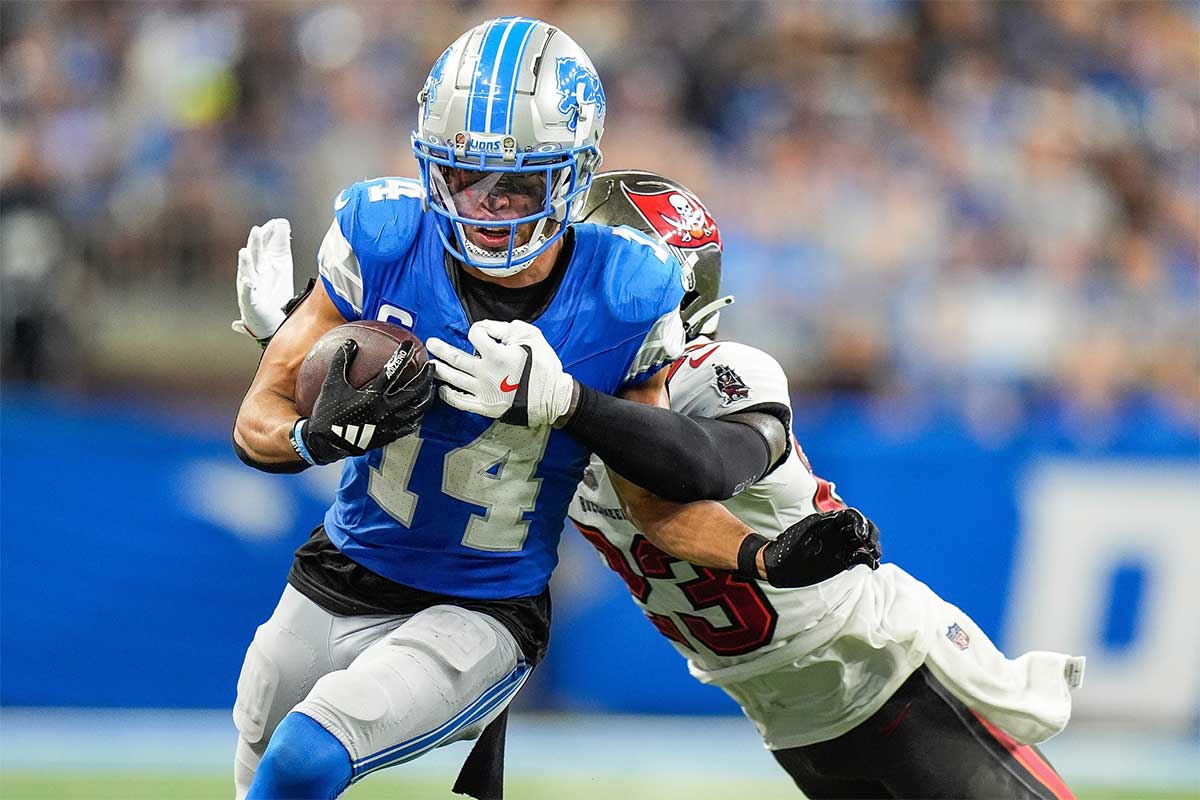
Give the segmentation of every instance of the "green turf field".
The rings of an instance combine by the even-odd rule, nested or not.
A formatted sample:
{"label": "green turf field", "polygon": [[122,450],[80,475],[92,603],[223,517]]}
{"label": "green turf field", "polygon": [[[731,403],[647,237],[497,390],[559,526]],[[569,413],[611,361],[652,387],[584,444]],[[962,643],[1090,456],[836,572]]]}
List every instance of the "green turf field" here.
{"label": "green turf field", "polygon": [[[187,800],[230,797],[232,788],[227,776],[198,776],[109,772],[52,774],[24,772],[0,772],[0,798],[6,800]],[[530,779],[509,779],[505,795],[512,800],[695,800],[724,800],[750,798],[757,800],[797,800],[799,793],[778,781],[752,781],[674,780],[667,782],[645,779]],[[389,778],[367,779],[344,795],[349,800],[462,800],[461,796],[450,793],[445,780],[423,778],[411,780]],[[1196,800],[1197,792],[1126,788],[1121,790],[1099,789],[1078,789],[1078,800]]]}

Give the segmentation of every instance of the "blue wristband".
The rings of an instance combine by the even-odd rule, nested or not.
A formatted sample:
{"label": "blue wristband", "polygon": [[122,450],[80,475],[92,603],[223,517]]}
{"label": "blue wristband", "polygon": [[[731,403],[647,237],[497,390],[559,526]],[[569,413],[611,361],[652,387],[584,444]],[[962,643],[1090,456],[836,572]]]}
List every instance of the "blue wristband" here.
{"label": "blue wristband", "polygon": [[300,418],[294,425],[291,431],[290,437],[290,441],[293,448],[300,457],[309,464],[315,466],[320,465],[313,457],[306,446],[303,439],[303,430],[307,422],[307,418]]}

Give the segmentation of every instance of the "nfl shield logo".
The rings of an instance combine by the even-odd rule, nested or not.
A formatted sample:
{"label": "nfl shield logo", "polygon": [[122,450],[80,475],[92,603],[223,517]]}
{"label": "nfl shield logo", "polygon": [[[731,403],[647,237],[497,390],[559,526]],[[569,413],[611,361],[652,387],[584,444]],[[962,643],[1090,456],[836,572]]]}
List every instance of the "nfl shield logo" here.
{"label": "nfl shield logo", "polygon": [[957,647],[961,650],[966,650],[970,642],[968,633],[955,622],[947,628],[946,637]]}

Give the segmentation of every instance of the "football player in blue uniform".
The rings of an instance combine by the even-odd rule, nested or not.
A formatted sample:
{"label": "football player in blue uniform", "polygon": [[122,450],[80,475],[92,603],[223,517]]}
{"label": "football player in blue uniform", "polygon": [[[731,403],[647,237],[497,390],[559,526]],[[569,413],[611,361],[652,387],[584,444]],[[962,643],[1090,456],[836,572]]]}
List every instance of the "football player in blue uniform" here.
{"label": "football player in blue uniform", "polygon": [[[668,248],[638,230],[577,223],[596,167],[606,105],[603,90],[587,57],[563,32],[536,20],[502,17],[467,31],[438,58],[422,91],[414,147],[421,179],[380,178],[340,192],[318,259],[320,280],[281,324],[254,295],[291,287],[290,230],[284,219],[254,229],[239,257],[239,330],[270,341],[234,426],[234,445],[242,461],[268,472],[291,472],[344,459],[342,485],[323,523],[297,552],[279,607],[255,635],[238,681],[235,781],[239,798],[335,797],[352,781],[445,744],[484,734],[455,788],[480,796],[497,796],[504,710],[545,650],[549,621],[548,578],[568,505],[593,449],[656,493],[682,500],[725,497],[762,475],[787,436],[766,440],[752,413],[736,422],[685,422],[613,442],[608,424],[647,404],[666,406],[661,368],[682,353],[681,300],[685,299],[681,266]],[[470,353],[517,354],[505,374],[465,373],[473,392],[449,394],[437,405],[430,369],[402,385],[384,376],[357,390],[344,378],[355,345],[344,343],[307,418],[294,403],[295,374],[312,344],[329,329],[356,318],[402,324],[459,370]],[[495,326],[520,323],[540,331],[539,343],[561,368],[555,381],[530,372],[533,351],[507,347]],[[748,569],[788,579],[790,551],[760,543]],[[676,553],[697,563],[736,568],[728,541]],[[491,415],[476,414],[470,404],[489,398]]]}
{"label": "football player in blue uniform", "polygon": [[[235,449],[246,463],[269,472],[292,472],[342,459],[343,481],[323,523],[297,553],[279,606],[253,637],[240,675],[234,717],[240,735],[234,767],[238,798],[336,797],[350,782],[449,742],[474,737],[500,716],[545,650],[550,614],[547,584],[568,503],[590,457],[587,448],[563,432],[472,415],[436,401],[429,368],[403,386],[381,379],[355,390],[343,377],[355,345],[343,344],[309,416],[300,417],[293,398],[298,367],[317,338],[347,320],[383,320],[467,352],[489,347],[482,320],[522,320],[539,328],[577,379],[599,391],[653,400],[663,392],[660,368],[683,350],[681,266],[670,254],[639,232],[575,223],[599,160],[607,101],[590,59],[564,32],[537,20],[512,17],[487,21],[464,33],[438,58],[419,96],[418,120],[412,139],[421,179],[383,178],[353,185],[338,195],[318,259],[320,280],[272,337],[233,428]],[[255,230],[238,260],[252,270],[289,258],[287,221],[277,220]],[[514,377],[496,390],[530,396]],[[534,394],[531,401],[570,402]]]}
{"label": "football player in blue uniform", "polygon": [[[348,606],[336,593],[347,591],[341,582],[322,574],[312,556],[329,550],[318,529],[313,541],[300,549],[289,582],[299,590],[288,589],[271,621],[262,627],[246,659],[235,714],[242,734],[237,762],[238,786],[246,785],[247,731],[261,743],[287,704],[315,680],[312,673],[357,656],[383,658],[363,651],[401,619],[377,608],[423,599],[415,591],[354,567],[344,559],[334,558],[332,564],[363,584]],[[726,415],[706,426],[666,409],[654,409],[653,428],[635,439],[614,436],[596,446],[660,492],[694,500],[711,495],[721,499],[737,492],[739,472],[756,462],[755,475],[761,475],[780,454],[767,452],[766,439],[760,424],[750,425],[757,412]],[[781,586],[808,583],[879,554],[865,538],[870,531],[836,516],[810,518],[764,546],[763,537],[747,537],[742,529],[715,528],[710,535],[704,528],[680,537],[677,526],[665,526],[670,539],[650,537],[658,546],[693,563],[740,571],[748,578],[766,577]],[[266,342],[307,292],[285,304],[293,280],[286,221],[276,220],[254,231],[239,257],[238,296],[241,315],[234,329]],[[563,427],[582,441],[593,440],[612,423],[624,428],[648,422],[640,413],[647,405],[619,400],[576,383],[566,394],[596,404],[590,416],[577,407]],[[473,752],[463,776],[479,772],[482,779],[498,772],[494,746],[502,730],[502,718],[487,728],[480,743],[493,745]],[[474,606],[528,637],[519,605],[443,597],[441,601]],[[393,657],[407,655],[403,645],[452,621],[424,613],[421,627],[406,626],[403,637],[393,637],[388,653]],[[711,312],[706,295],[693,288],[684,297],[681,310],[695,321]],[[292,736],[291,725],[284,725],[273,740],[275,751],[302,752],[304,741]],[[696,446],[678,459],[670,458],[680,439],[699,434]],[[337,616],[323,612],[300,595],[317,592],[320,606],[335,605],[345,608]],[[537,418],[547,412],[526,392],[523,416]],[[722,459],[710,451],[716,441],[737,451]],[[703,481],[679,481],[676,470],[708,475]],[[480,341],[487,353],[503,352],[501,341]],[[542,339],[538,362],[557,358]],[[521,374],[521,386],[533,379],[520,363],[512,374]],[[481,726],[466,728],[457,738],[472,736]],[[269,699],[262,695],[262,681],[271,681]],[[471,781],[460,781],[456,787],[471,792]],[[356,609],[377,610],[361,620]],[[707,460],[725,465],[715,470],[705,466]],[[450,355],[452,346],[443,342],[439,349]],[[485,330],[500,323],[480,323]],[[574,419],[588,420],[577,427]],[[327,640],[338,643],[332,651]],[[425,740],[432,747],[439,739]]]}

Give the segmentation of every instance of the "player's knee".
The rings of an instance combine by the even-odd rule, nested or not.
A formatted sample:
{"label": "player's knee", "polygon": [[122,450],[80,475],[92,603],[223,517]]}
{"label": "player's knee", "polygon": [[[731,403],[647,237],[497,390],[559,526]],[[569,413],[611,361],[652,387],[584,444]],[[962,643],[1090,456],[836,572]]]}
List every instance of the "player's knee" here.
{"label": "player's knee", "polygon": [[307,693],[306,676],[317,670],[317,659],[313,645],[279,623],[273,618],[257,629],[255,636],[247,651],[237,683],[237,693],[233,711],[233,720],[241,736],[259,755],[263,753],[275,727],[289,710]]}
{"label": "player's knee", "polygon": [[310,717],[297,713],[287,715],[277,728],[263,757],[246,800],[294,800],[337,797],[349,783],[352,775],[349,753],[335,736]]}

